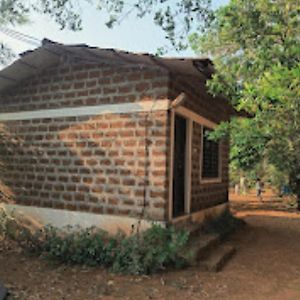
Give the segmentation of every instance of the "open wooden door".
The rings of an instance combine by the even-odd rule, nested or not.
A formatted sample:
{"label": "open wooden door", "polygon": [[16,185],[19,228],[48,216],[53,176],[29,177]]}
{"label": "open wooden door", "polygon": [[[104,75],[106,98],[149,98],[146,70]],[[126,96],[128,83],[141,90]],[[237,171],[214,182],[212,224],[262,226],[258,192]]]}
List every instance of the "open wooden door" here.
{"label": "open wooden door", "polygon": [[185,118],[175,114],[174,131],[174,151],[173,174],[173,218],[183,215],[185,212],[185,181],[186,159],[186,142],[187,138],[186,134],[187,130],[187,121]]}

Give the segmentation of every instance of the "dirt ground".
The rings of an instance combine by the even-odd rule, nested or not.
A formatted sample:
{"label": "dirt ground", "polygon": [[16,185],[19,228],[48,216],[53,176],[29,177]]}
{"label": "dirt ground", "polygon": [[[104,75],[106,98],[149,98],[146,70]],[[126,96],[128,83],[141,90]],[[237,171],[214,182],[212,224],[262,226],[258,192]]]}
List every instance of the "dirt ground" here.
{"label": "dirt ground", "polygon": [[246,220],[247,225],[231,237],[231,243],[236,246],[237,252],[220,273],[210,273],[200,272],[196,267],[149,276],[119,276],[99,268],[93,269],[89,268],[52,265],[38,258],[28,256],[12,245],[0,244],[0,280],[12,291],[8,299],[41,299],[45,300],[68,299],[76,300],[117,299],[213,299],[247,300],[249,299],[296,300],[300,298],[300,215],[296,213],[260,212],[251,212],[251,216],[245,211],[239,214]]}
{"label": "dirt ground", "polygon": [[287,211],[291,212],[296,211],[296,199],[293,195],[279,196],[277,191],[270,188],[266,188],[262,194],[261,199],[256,196],[256,191],[253,189],[248,190],[246,194],[235,194],[233,190],[231,189],[229,194],[231,206],[232,210],[237,211],[245,210],[249,210],[253,209],[254,210],[261,209],[266,210]]}

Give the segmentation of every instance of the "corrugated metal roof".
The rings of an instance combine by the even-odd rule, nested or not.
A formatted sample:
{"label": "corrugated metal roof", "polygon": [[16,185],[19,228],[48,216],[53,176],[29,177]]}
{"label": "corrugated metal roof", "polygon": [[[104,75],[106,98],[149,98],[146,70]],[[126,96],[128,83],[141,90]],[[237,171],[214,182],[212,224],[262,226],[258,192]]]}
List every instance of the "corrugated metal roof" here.
{"label": "corrugated metal roof", "polygon": [[204,79],[212,74],[213,70],[213,63],[207,58],[173,58],[157,57],[153,55],[142,53],[134,53],[113,49],[107,49],[92,47],[84,44],[72,45],[67,45],[54,42],[44,39],[41,47],[32,51],[28,51],[22,54],[19,59],[7,67],[0,71],[0,92],[19,83],[20,82],[35,75],[43,70],[61,63],[62,59],[72,58],[80,62],[115,64],[119,65],[130,64],[149,66],[159,66],[168,70],[174,73],[199,77]]}

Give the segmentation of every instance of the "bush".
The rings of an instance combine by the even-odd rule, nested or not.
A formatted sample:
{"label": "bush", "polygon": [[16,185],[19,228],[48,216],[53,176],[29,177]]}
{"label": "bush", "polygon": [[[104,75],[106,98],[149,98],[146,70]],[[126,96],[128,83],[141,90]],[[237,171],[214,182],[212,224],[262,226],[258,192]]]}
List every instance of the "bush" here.
{"label": "bush", "polygon": [[30,240],[27,246],[30,250],[40,254],[49,259],[69,264],[82,264],[90,266],[100,265],[111,268],[112,271],[121,273],[136,274],[147,274],[152,273],[170,266],[181,267],[186,263],[185,259],[180,256],[180,252],[186,244],[188,239],[188,234],[184,231],[177,231],[173,228],[164,228],[154,224],[151,228],[142,233],[128,236],[127,237],[121,234],[110,236],[105,232],[94,228],[73,230],[69,227],[63,231],[52,227],[45,227],[43,234],[38,234]]}
{"label": "bush", "polygon": [[180,267],[184,265],[186,262],[179,254],[188,241],[188,234],[184,231],[177,231],[172,227],[166,229],[154,224],[152,227],[140,235],[134,235],[124,239],[120,242],[112,267],[113,271],[118,272],[136,274],[147,274],[152,273],[170,266]]}
{"label": "bush", "polygon": [[7,226],[8,217],[4,209],[0,207],[0,237],[4,238],[6,236]]}

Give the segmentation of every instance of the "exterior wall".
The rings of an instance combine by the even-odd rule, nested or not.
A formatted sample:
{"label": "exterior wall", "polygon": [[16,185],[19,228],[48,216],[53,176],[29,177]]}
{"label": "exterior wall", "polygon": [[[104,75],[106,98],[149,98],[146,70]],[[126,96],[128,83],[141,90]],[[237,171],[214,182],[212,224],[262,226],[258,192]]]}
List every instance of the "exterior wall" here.
{"label": "exterior wall", "polygon": [[[201,157],[202,145],[201,147],[202,131],[201,126],[198,122],[193,122],[192,143],[191,148],[192,155],[191,178],[191,191],[190,212],[192,213],[224,203],[228,201],[228,190],[229,178],[228,174],[229,152],[229,145],[227,141],[222,141],[220,146],[221,170],[221,181],[217,182],[201,182]],[[197,80],[193,78],[184,78],[179,76],[171,75],[169,91],[169,98],[173,99],[181,92],[185,92],[187,96],[187,100],[183,104],[184,107],[217,124],[222,121],[228,120],[232,112],[230,106],[225,104],[223,99],[213,98],[207,94],[204,80]],[[196,90],[193,86],[199,87]]]}
{"label": "exterior wall", "polygon": [[0,96],[0,112],[27,111],[67,107],[72,107],[107,104],[112,104],[134,102],[152,99],[163,99],[167,98],[169,77],[167,72],[159,68],[142,68],[137,66],[111,65],[113,66],[90,64],[69,64],[66,62],[59,66],[44,71],[33,78],[18,84],[17,88],[10,89]]}
{"label": "exterior wall", "polygon": [[[101,214],[143,218],[160,221],[167,220],[170,214],[169,207],[170,150],[170,111],[152,111],[151,107],[148,112],[111,113],[95,115],[59,117],[47,116],[27,120],[3,121],[0,125],[1,140],[0,145],[1,169],[1,192],[5,201],[14,204]],[[16,89],[8,91],[0,96],[0,113],[53,109],[57,110],[77,107],[96,106],[108,104],[136,103],[147,100],[174,99],[183,91],[188,95],[188,100],[183,106],[215,123],[228,118],[229,111],[220,99],[211,99],[205,92],[204,82],[172,75],[159,68],[142,68],[135,66],[82,65],[65,63],[61,66],[52,68],[25,82]],[[193,121],[191,197],[190,214],[227,201],[228,173],[228,145],[222,142],[222,181],[218,183],[200,183],[201,131],[197,123]],[[200,87],[195,90],[193,86]]]}
{"label": "exterior wall", "polygon": [[201,125],[194,122],[193,127],[192,150],[192,173],[191,196],[191,212],[194,212],[223,203],[228,201],[228,155],[229,149],[227,143],[223,141],[220,145],[221,169],[221,182],[211,183],[201,183],[201,144],[202,134]]}
{"label": "exterior wall", "polygon": [[[151,137],[151,145],[149,145],[149,158],[146,160],[145,141],[146,136],[145,125],[145,118],[148,113],[114,114],[95,116],[38,119],[22,121],[9,121],[2,124],[2,138],[0,144],[0,150],[3,167],[1,174],[1,183],[11,191],[11,201],[20,204],[108,214],[124,215],[137,217],[142,215],[155,220],[164,220],[167,192],[165,183],[166,173],[166,147],[168,131],[167,125],[167,112],[152,112],[151,119],[147,120],[148,133]],[[145,174],[149,179],[145,183]],[[141,213],[145,206],[145,213]],[[146,187],[146,195],[143,193]]]}
{"label": "exterior wall", "polygon": [[186,76],[185,77],[171,74],[169,84],[169,99],[173,99],[177,97],[180,92],[185,92],[187,96],[187,101],[184,102],[183,106],[197,114],[204,117],[209,120],[213,122],[218,124],[222,121],[229,120],[230,117],[234,112],[233,108],[227,103],[225,99],[219,98],[220,97],[214,98],[208,94],[204,77],[203,79]]}
{"label": "exterior wall", "polygon": [[[80,228],[86,228],[97,227],[111,234],[117,234],[121,229],[123,233],[129,235],[138,231],[140,232],[146,230],[152,226],[154,220],[138,219],[129,216],[102,214],[93,214],[88,212],[74,211],[33,206],[28,206],[0,203],[0,208],[5,210],[6,214],[11,215],[15,218],[22,221],[27,220],[34,221],[35,228],[41,228],[46,225],[50,224],[55,227],[64,230],[67,226],[69,230],[77,230],[80,223]],[[156,221],[155,223],[165,228],[166,223],[164,222]]]}
{"label": "exterior wall", "polygon": [[[148,218],[152,220],[164,220],[167,206],[167,183],[166,179],[167,165],[166,154],[169,135],[167,111],[151,111],[153,112],[112,113],[97,115],[61,117],[43,117],[30,120],[2,121],[0,127],[1,139],[0,143],[1,169],[1,190],[3,201],[28,206],[36,206],[123,216]],[[152,99],[166,99],[168,88],[168,75],[165,71],[154,68],[146,68],[124,66],[66,65],[51,69],[24,83],[16,89],[8,91],[0,96],[0,113],[51,109],[55,109],[97,105],[136,102]]]}

